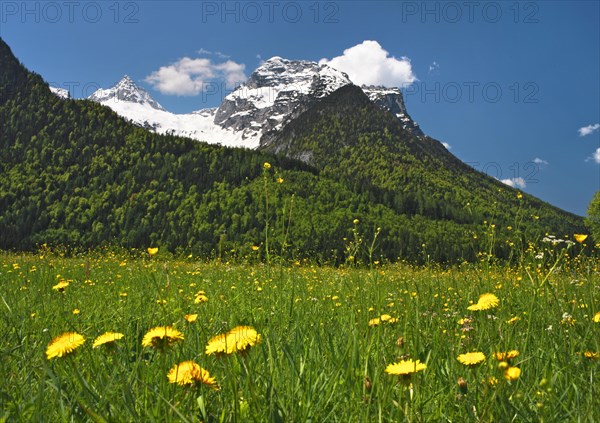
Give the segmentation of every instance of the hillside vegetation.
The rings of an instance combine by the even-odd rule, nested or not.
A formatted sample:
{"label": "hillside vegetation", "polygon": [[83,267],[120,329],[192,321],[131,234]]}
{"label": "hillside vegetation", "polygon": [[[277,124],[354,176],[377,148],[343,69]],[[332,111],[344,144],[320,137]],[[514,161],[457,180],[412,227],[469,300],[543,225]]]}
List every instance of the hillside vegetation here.
{"label": "hillside vegetation", "polygon": [[[52,94],[40,76],[26,70],[0,39],[0,249],[31,250],[42,244],[89,248],[109,244],[132,248],[156,245],[171,251],[189,252],[207,257],[244,256],[258,249],[264,257],[274,250],[284,259],[306,258],[337,263],[349,260],[399,259],[449,261],[474,260],[482,250],[491,255],[510,257],[509,246],[526,247],[525,239],[536,240],[549,233],[567,236],[584,231],[583,220],[487,178],[462,164],[433,139],[413,139],[393,118],[356,96],[352,89],[341,90],[285,128],[284,136],[295,134],[285,154],[225,148],[176,137],[158,135],[132,125],[107,108],[89,101],[62,100]],[[314,159],[307,164],[292,153],[309,149]],[[354,219],[361,221],[358,231]]]}

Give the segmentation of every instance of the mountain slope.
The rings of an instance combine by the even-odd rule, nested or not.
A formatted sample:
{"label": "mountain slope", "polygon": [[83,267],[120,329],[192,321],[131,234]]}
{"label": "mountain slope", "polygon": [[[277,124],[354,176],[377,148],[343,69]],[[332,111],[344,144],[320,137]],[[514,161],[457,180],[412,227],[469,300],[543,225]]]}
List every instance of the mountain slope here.
{"label": "mountain slope", "polygon": [[373,104],[359,87],[346,86],[336,92],[329,98],[301,115],[280,132],[272,132],[263,138],[263,150],[303,161],[317,168],[322,176],[338,178],[352,188],[376,193],[375,199],[393,208],[396,212],[409,215],[422,215],[430,218],[451,220],[460,223],[482,224],[484,220],[515,227],[516,212],[529,221],[529,227],[546,227],[552,233],[567,234],[575,227],[582,228],[580,218],[518,191],[469,167],[454,156],[439,142],[429,137],[418,137],[403,128],[400,121]]}
{"label": "mountain slope", "polygon": [[[347,239],[352,239],[353,219],[360,219],[359,231],[367,241],[380,226],[376,257],[455,261],[476,258],[488,229],[481,219],[493,219],[501,205],[488,204],[488,197],[483,196],[473,214],[461,213],[451,195],[467,195],[463,187],[480,184],[492,192],[496,187],[468,173],[462,186],[441,178],[429,180],[431,165],[445,164],[449,169],[466,167],[430,138],[416,138],[403,129],[397,118],[372,104],[357,86],[345,86],[320,100],[284,127],[283,133],[290,135],[285,153],[292,157],[310,147],[314,155],[308,163],[263,151],[225,148],[177,137],[160,135],[135,126],[99,103],[57,98],[40,76],[29,72],[18,62],[6,44],[0,39],[0,240],[0,248],[33,249],[43,243],[87,248],[107,244],[135,247],[154,245],[173,251],[190,251],[203,256],[264,254],[264,240],[267,229],[270,248],[287,258],[307,257],[338,262],[347,258]],[[517,233],[532,240],[546,232],[581,230],[580,219],[539,203],[538,221],[527,220],[522,208],[506,207],[502,219],[524,217],[513,233],[496,234],[496,253],[503,255],[504,242]],[[449,188],[434,193],[423,188],[416,197],[413,191],[420,184]],[[450,195],[445,209],[438,198]],[[555,226],[551,216],[564,220],[561,226]],[[528,207],[536,205],[535,200],[526,197]],[[272,164],[271,170],[263,170],[264,161]],[[512,197],[517,191],[505,189]]]}

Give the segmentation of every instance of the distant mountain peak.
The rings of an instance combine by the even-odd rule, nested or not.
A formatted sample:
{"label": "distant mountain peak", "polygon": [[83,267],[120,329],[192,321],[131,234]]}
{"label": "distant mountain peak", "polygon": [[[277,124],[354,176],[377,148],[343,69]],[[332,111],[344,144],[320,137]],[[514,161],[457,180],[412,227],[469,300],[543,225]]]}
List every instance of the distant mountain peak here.
{"label": "distant mountain peak", "polygon": [[49,89],[50,87],[51,92],[55,94],[57,96],[62,99],[70,99],[70,95],[69,91],[63,88],[50,86]]}
{"label": "distant mountain peak", "polygon": [[99,89],[92,94],[88,99],[102,103],[123,101],[145,105],[157,110],[164,110],[164,108],[145,90],[137,85],[127,74],[114,86],[108,89]]}
{"label": "distant mountain peak", "polygon": [[221,127],[238,131],[243,131],[247,138],[258,139],[268,131],[281,129],[287,123],[309,107],[317,100],[327,96],[338,89],[352,83],[346,74],[326,65],[320,65],[315,62],[309,61],[284,59],[278,56],[274,56],[261,64],[250,76],[247,81],[231,93],[227,95],[215,114],[215,123]]}

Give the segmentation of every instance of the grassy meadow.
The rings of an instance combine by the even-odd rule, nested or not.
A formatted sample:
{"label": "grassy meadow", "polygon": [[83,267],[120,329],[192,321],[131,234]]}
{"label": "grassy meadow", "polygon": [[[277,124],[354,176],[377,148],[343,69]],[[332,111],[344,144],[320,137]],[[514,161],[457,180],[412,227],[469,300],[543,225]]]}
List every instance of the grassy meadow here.
{"label": "grassy meadow", "polygon": [[[413,266],[405,263],[331,267],[294,262],[269,266],[250,262],[198,261],[194,257],[174,258],[161,251],[151,256],[147,251],[117,252],[109,249],[68,257],[45,249],[35,254],[0,253],[0,422],[24,421],[182,422],[364,422],[468,422],[595,422],[600,421],[600,275],[597,257],[578,254],[585,244],[565,244],[551,241],[530,247],[517,265],[509,267],[484,260],[478,264]],[[255,344],[232,354],[204,354],[209,340],[238,326],[252,326],[260,336]],[[218,385],[170,383],[167,375],[174,366],[190,359],[209,372]],[[146,333],[156,326],[173,326],[185,338],[163,348],[141,345]],[[86,340],[61,356],[46,357],[50,341],[67,332],[77,332]],[[420,360],[427,368],[413,366],[403,375],[388,374],[385,368],[403,360]],[[92,348],[95,338],[108,331],[124,334],[123,338]],[[472,365],[460,363],[458,355],[474,352],[484,353],[471,356]],[[479,302],[482,294],[493,294],[499,302]],[[510,351],[509,358],[495,356]]]}

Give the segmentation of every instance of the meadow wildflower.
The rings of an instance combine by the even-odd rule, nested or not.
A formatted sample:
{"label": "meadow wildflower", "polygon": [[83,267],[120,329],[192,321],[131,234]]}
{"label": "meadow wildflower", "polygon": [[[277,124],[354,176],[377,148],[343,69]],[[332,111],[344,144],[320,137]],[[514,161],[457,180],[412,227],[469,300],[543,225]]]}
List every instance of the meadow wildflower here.
{"label": "meadow wildflower", "polygon": [[377,326],[381,324],[381,320],[378,316],[377,318],[373,318],[369,320],[368,325],[368,326],[372,327]]}
{"label": "meadow wildflower", "polygon": [[510,367],[504,371],[504,378],[510,381],[514,381],[518,379],[520,377],[521,373],[521,369],[517,367]]}
{"label": "meadow wildflower", "polygon": [[205,294],[205,291],[200,291],[196,294],[195,298],[194,303],[198,304],[206,302],[208,302],[208,298]]}
{"label": "meadow wildflower", "polygon": [[151,256],[153,256],[157,254],[159,250],[158,247],[149,247],[147,250],[148,254]]}
{"label": "meadow wildflower", "polygon": [[271,164],[267,162],[266,161],[263,165],[263,167],[266,171],[267,170],[271,168]]}
{"label": "meadow wildflower", "polygon": [[591,351],[585,351],[584,353],[584,357],[585,357],[592,360],[596,360],[600,359],[600,353]]}
{"label": "meadow wildflower", "polygon": [[583,243],[588,237],[588,235],[586,234],[574,234],[574,236],[575,240],[579,243]]}
{"label": "meadow wildflower", "polygon": [[206,385],[214,389],[218,389],[218,386],[214,377],[211,377],[209,372],[193,361],[185,361],[173,366],[168,372],[167,377],[170,383],[176,383],[181,386],[185,385],[202,384]]}
{"label": "meadow wildflower", "polygon": [[402,360],[398,362],[388,365],[385,370],[386,373],[394,375],[409,375],[426,369],[426,364],[420,362],[420,360],[415,360],[410,359],[408,360]]}
{"label": "meadow wildflower", "polygon": [[223,353],[230,354],[243,351],[261,342],[261,335],[253,328],[249,326],[239,326],[226,333],[218,335],[210,339],[206,347],[205,353],[208,355],[215,353]]}
{"label": "meadow wildflower", "polygon": [[457,357],[457,359],[461,364],[469,366],[474,366],[478,364],[479,364],[485,360],[485,354],[481,352],[472,352],[468,353],[462,354]]}
{"label": "meadow wildflower", "polygon": [[106,332],[98,337],[94,340],[92,347],[96,348],[103,345],[109,346],[115,344],[117,340],[123,339],[124,334],[116,332]]}
{"label": "meadow wildflower", "polygon": [[142,342],[142,346],[147,347],[153,347],[161,350],[165,348],[169,347],[176,342],[184,340],[184,335],[179,331],[169,326],[165,327],[161,326],[159,327],[155,327],[148,331],[143,338]]}
{"label": "meadow wildflower", "polygon": [[47,359],[66,356],[71,353],[79,347],[84,344],[85,338],[81,335],[75,332],[68,332],[54,338],[50,343],[47,348],[46,353]]}
{"label": "meadow wildflower", "polygon": [[198,314],[187,314],[184,316],[185,320],[189,323],[192,323],[196,322],[197,318],[198,318]]}
{"label": "meadow wildflower", "polygon": [[284,179],[280,177],[278,177],[276,181],[277,181],[278,184],[282,184],[284,181]]}
{"label": "meadow wildflower", "polygon": [[593,322],[600,323],[600,312],[598,312],[593,316],[592,320]]}
{"label": "meadow wildflower", "polygon": [[487,310],[499,306],[499,299],[493,294],[489,293],[485,293],[480,296],[477,303],[470,306],[466,309],[473,311],[478,311]]}
{"label": "meadow wildflower", "polygon": [[69,286],[69,282],[64,280],[62,280],[52,287],[53,290],[60,292],[64,292],[67,287]]}
{"label": "meadow wildflower", "polygon": [[520,355],[519,351],[515,350],[510,350],[512,351],[502,352],[497,352],[496,351],[495,356],[498,361],[507,361],[516,357]]}

